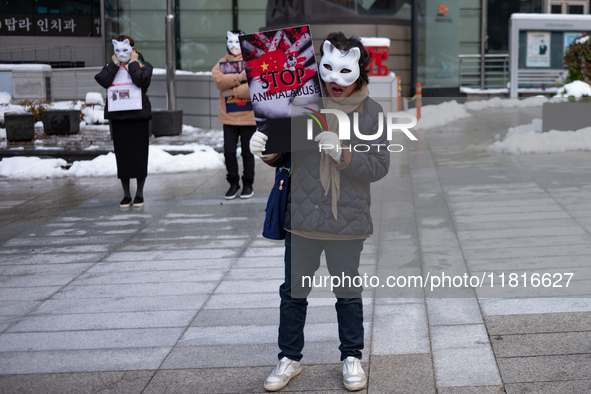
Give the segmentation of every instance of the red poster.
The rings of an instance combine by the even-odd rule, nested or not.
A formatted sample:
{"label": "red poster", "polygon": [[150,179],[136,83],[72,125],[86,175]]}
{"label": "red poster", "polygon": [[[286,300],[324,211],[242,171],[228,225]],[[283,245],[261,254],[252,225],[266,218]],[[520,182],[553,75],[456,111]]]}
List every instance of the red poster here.
{"label": "red poster", "polygon": [[[266,152],[285,152],[290,150],[292,137],[291,133],[295,116],[304,115],[306,104],[322,97],[314,49],[309,25],[244,35],[239,37],[248,80],[252,104],[257,122],[257,129],[269,136]],[[302,106],[301,112],[297,106]]]}

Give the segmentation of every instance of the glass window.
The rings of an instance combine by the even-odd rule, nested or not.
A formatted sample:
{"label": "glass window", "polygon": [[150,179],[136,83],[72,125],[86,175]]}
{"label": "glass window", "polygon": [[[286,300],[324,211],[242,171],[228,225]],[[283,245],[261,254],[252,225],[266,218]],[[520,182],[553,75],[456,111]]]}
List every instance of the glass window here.
{"label": "glass window", "polygon": [[92,15],[99,15],[101,14],[100,9],[100,0],[91,0],[91,11]]}
{"label": "glass window", "polygon": [[489,52],[508,52],[509,33],[509,21],[511,14],[516,13],[521,11],[520,3],[513,0],[489,0],[488,7],[488,42]]}
{"label": "glass window", "polygon": [[0,0],[0,13],[5,13],[9,14],[18,13],[29,13],[27,14],[33,13],[34,3],[32,0]]}
{"label": "glass window", "polygon": [[[226,31],[233,29],[234,18],[232,10],[233,0],[175,0],[175,4],[178,8],[177,21],[177,68],[190,71],[209,71],[226,52]],[[167,2],[163,0],[105,0],[105,44],[107,59],[112,55],[111,39],[121,34],[127,34],[134,38],[137,47],[154,67],[165,67],[164,17],[163,8]],[[248,33],[257,31],[266,25],[265,18],[268,0],[238,0],[238,28]]]}
{"label": "glass window", "polygon": [[489,38],[488,43],[489,52],[495,53],[504,53],[508,52],[509,36],[509,21],[512,13],[542,13],[542,0],[488,0],[488,34]]}
{"label": "glass window", "polygon": [[584,14],[584,6],[582,5],[568,5],[568,14]]}
{"label": "glass window", "polygon": [[411,7],[411,0],[327,0],[329,2],[355,12],[360,15],[363,15],[379,17],[390,17],[401,18],[403,14],[405,19],[407,14],[408,14]]}
{"label": "glass window", "polygon": [[561,14],[562,12],[562,6],[560,5],[552,5],[551,8],[551,13],[554,14]]}
{"label": "glass window", "polygon": [[100,14],[100,0],[0,0],[0,13],[18,13],[51,14],[82,15],[89,15],[93,13],[93,8],[95,9],[94,14]]}

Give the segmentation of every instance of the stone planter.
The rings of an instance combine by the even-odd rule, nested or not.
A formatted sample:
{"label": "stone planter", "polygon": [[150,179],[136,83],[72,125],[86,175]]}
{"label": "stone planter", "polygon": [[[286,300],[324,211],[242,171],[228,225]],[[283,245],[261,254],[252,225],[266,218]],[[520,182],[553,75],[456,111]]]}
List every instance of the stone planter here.
{"label": "stone planter", "polygon": [[153,118],[150,123],[150,134],[152,134],[156,137],[163,136],[171,136],[180,135],[182,131],[182,122],[183,110],[175,110],[173,111],[169,110],[157,109],[152,111]]}
{"label": "stone planter", "polygon": [[5,123],[7,140],[8,142],[19,141],[29,141],[33,140],[35,135],[34,126],[34,115],[29,113],[5,113]]}
{"label": "stone planter", "polygon": [[552,130],[573,131],[587,127],[591,127],[591,102],[566,102],[562,103],[547,103],[543,104],[543,130],[544,132]]}
{"label": "stone planter", "polygon": [[75,134],[79,132],[80,120],[80,110],[64,110],[48,109],[42,112],[42,120],[44,128],[44,133],[49,135],[60,134]]}

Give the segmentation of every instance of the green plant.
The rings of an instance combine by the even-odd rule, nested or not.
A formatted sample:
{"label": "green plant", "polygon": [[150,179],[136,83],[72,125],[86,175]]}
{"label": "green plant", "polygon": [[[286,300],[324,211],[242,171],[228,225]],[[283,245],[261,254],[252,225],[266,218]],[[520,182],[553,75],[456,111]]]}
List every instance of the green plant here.
{"label": "green plant", "polygon": [[28,106],[27,110],[34,115],[35,122],[42,121],[42,114],[45,109],[52,103],[46,100],[38,101],[27,100],[23,100],[17,104],[27,108]]}
{"label": "green plant", "polygon": [[[591,39],[587,39],[586,42],[581,42],[581,39],[573,41],[573,42],[564,56],[563,62],[569,72],[569,74],[565,82],[568,83],[579,80],[583,81],[587,83],[591,83]],[[589,34],[584,33],[581,38],[585,37]]]}

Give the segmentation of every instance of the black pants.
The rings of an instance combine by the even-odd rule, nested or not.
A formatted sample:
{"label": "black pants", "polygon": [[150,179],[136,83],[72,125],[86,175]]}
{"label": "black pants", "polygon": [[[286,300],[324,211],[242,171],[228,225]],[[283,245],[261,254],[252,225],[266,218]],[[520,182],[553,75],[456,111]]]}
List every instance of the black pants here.
{"label": "black pants", "polygon": [[243,184],[252,184],[254,180],[254,155],[250,152],[249,145],[250,139],[256,130],[256,126],[247,126],[223,125],[224,137],[224,153],[227,172],[227,181],[232,184],[239,182],[238,164],[237,159],[236,152],[238,140],[240,137],[244,170],[242,178]]}

